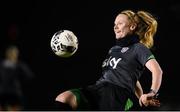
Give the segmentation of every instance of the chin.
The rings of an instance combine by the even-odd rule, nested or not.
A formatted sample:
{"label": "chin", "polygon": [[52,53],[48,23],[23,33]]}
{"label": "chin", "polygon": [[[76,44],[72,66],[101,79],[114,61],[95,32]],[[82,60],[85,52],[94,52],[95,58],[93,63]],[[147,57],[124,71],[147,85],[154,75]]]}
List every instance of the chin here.
{"label": "chin", "polygon": [[124,37],[120,36],[116,36],[117,41],[118,40]]}

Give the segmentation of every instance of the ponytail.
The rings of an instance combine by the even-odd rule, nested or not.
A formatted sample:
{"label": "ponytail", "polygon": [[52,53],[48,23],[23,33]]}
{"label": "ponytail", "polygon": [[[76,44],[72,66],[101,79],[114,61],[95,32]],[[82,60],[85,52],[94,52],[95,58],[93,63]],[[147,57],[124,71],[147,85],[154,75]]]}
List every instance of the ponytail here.
{"label": "ponytail", "polygon": [[153,38],[157,30],[157,22],[153,16],[149,13],[144,11],[138,11],[137,14],[138,17],[140,21],[139,20],[138,26],[136,32],[139,36],[140,38],[140,42],[146,46],[146,47],[150,48],[152,47],[154,43],[154,39]]}

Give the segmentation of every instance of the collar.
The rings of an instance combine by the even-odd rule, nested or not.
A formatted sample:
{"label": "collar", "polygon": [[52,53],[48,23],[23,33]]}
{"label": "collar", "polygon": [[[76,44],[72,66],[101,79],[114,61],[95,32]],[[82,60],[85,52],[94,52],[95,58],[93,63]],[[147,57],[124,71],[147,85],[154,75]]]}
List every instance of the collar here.
{"label": "collar", "polygon": [[131,45],[135,43],[138,43],[139,41],[139,36],[137,35],[129,35],[125,37],[118,40],[116,40],[116,45],[123,47],[125,47]]}

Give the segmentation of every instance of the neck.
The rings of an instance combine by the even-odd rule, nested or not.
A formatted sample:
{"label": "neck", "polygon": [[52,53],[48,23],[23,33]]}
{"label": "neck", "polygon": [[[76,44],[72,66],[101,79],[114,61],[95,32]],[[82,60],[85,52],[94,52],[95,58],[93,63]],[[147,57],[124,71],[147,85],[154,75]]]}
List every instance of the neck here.
{"label": "neck", "polygon": [[136,35],[127,35],[126,37],[116,40],[116,45],[123,47],[131,45],[135,43],[139,42],[139,37]]}

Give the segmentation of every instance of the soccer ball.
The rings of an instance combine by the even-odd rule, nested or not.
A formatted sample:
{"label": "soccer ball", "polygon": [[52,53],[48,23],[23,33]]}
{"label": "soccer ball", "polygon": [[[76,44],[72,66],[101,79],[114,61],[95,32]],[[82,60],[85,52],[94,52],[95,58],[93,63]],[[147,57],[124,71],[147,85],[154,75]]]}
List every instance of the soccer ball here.
{"label": "soccer ball", "polygon": [[52,51],[58,56],[63,57],[69,57],[71,56],[77,51],[78,47],[78,40],[74,33],[72,31],[66,30],[61,30],[57,32],[53,35],[50,43]]}

